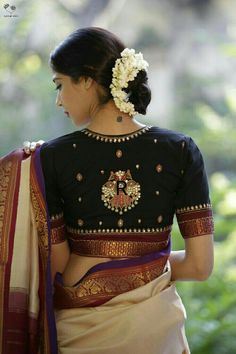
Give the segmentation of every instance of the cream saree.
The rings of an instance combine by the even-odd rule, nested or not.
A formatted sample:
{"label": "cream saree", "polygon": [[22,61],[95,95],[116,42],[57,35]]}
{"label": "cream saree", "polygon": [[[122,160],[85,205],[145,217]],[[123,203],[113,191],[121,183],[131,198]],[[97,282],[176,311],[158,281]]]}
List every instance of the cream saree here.
{"label": "cream saree", "polygon": [[187,341],[185,335],[184,324],[186,316],[184,307],[180,298],[176,291],[174,283],[170,283],[171,270],[168,264],[167,270],[162,275],[141,287],[124,293],[117,296],[102,305],[94,307],[87,307],[56,310],[56,318],[59,353],[64,354],[156,354],[188,354],[190,353]]}

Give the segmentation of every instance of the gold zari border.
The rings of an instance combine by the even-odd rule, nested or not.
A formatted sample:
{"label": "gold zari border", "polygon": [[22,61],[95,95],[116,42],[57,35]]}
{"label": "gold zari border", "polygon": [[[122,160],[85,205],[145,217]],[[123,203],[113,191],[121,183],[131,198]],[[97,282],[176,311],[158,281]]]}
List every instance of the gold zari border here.
{"label": "gold zari border", "polygon": [[155,251],[159,251],[164,249],[168,245],[168,240],[157,242],[134,241],[108,240],[87,240],[73,239],[69,238],[70,242],[71,251],[74,253],[85,256],[111,257],[113,258],[118,257],[134,257],[144,255]]}
{"label": "gold zari border", "polygon": [[162,274],[168,257],[165,256],[143,265],[133,266],[126,268],[115,268],[106,270],[98,271],[92,274],[88,275],[80,281],[77,287],[66,287],[56,282],[55,285],[54,302],[55,308],[59,309],[68,308],[73,308],[89,306],[97,306],[120,294],[127,292],[140,287],[148,283]]}

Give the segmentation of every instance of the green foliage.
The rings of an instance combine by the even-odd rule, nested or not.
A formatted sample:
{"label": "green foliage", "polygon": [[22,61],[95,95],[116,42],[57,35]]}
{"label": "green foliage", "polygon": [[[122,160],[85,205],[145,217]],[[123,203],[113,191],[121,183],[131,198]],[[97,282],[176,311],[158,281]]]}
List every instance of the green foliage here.
{"label": "green foliage", "polygon": [[200,354],[205,353],[213,354],[222,353],[229,354],[234,353],[236,346],[235,328],[236,310],[236,300],[235,296],[236,290],[236,256],[235,252],[236,244],[236,227],[235,231],[231,233],[225,241],[215,243],[215,264],[214,271],[208,281],[201,283],[189,282],[178,284],[179,292],[184,302],[188,315],[188,319],[186,324],[187,334],[189,339],[193,354]]}
{"label": "green foliage", "polygon": [[[230,354],[236,351],[236,339],[235,335],[236,327],[236,242],[236,181],[235,168],[236,164],[235,143],[236,139],[235,104],[234,95],[236,91],[231,88],[226,88],[217,99],[210,99],[210,92],[217,83],[215,80],[200,79],[192,76],[187,73],[182,73],[177,98],[178,103],[176,111],[177,117],[172,128],[183,131],[192,136],[202,151],[205,160],[209,178],[210,189],[214,215],[215,231],[215,262],[213,274],[206,282],[186,282],[178,283],[177,287],[185,305],[187,312],[186,332],[190,345],[193,354]],[[183,249],[183,240],[178,236],[179,232],[175,224],[173,232],[173,245],[175,249]]]}

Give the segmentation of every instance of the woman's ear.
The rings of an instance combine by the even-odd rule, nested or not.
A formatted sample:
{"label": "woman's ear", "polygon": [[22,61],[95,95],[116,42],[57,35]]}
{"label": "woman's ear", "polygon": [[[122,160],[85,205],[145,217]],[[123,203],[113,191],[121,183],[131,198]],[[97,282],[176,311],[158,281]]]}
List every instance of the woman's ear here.
{"label": "woman's ear", "polygon": [[84,86],[87,91],[92,85],[94,80],[90,77],[84,77],[84,85],[86,86]]}

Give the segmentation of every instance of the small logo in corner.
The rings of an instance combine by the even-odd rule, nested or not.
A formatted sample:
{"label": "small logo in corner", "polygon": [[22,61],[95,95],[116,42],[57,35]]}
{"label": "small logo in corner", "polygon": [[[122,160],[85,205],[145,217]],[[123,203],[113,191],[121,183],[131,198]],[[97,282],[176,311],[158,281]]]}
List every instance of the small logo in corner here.
{"label": "small logo in corner", "polygon": [[3,5],[3,7],[8,14],[5,14],[4,17],[18,17],[18,15],[13,13],[16,11],[16,7],[15,5],[11,5],[7,3]]}

